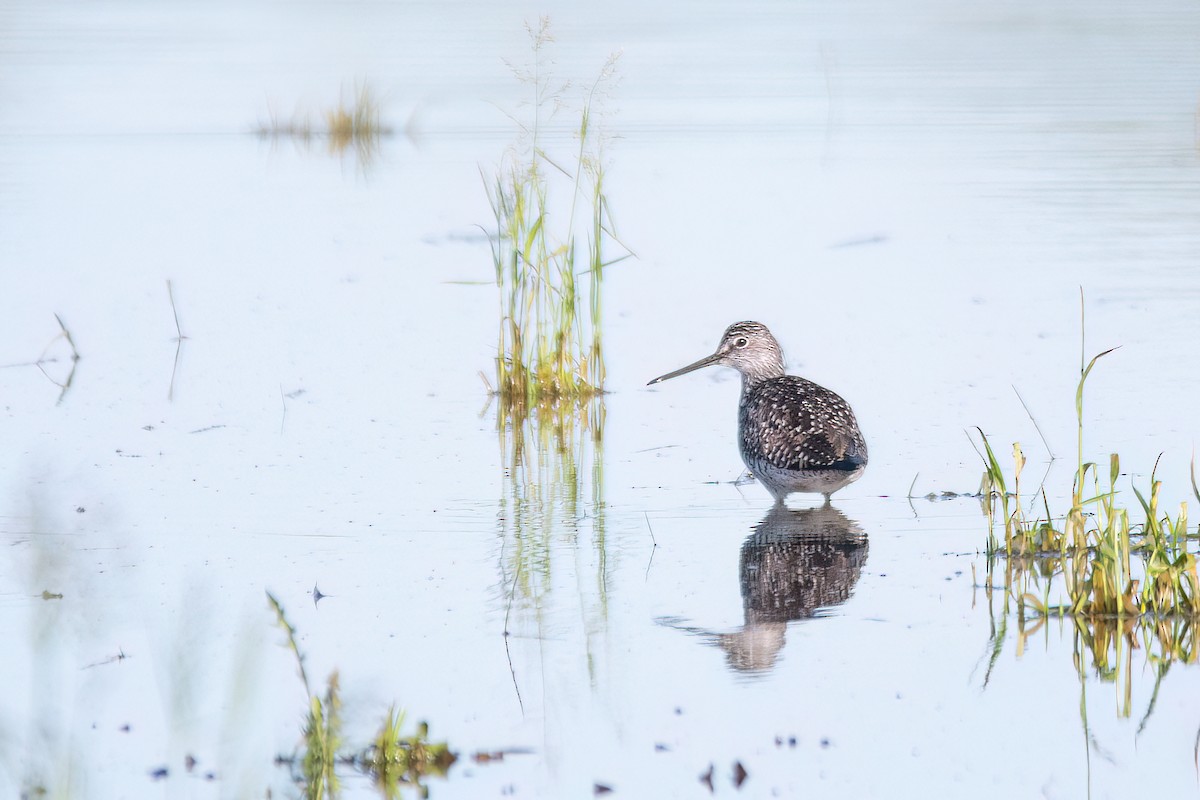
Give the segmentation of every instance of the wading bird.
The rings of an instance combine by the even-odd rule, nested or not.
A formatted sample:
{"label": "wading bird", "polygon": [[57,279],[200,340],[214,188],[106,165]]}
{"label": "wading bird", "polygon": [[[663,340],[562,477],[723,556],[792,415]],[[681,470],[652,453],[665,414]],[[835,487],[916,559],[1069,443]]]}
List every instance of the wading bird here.
{"label": "wading bird", "polygon": [[830,495],[861,477],[868,460],[867,446],[849,404],[837,394],[804,378],[786,375],[781,347],[767,328],[759,322],[745,321],[728,326],[716,351],[703,359],[650,381],[648,386],[712,365],[732,367],[742,374],[742,388],[739,406],[739,451],[749,471],[772,493],[778,505],[792,492],[823,494],[828,502]]}

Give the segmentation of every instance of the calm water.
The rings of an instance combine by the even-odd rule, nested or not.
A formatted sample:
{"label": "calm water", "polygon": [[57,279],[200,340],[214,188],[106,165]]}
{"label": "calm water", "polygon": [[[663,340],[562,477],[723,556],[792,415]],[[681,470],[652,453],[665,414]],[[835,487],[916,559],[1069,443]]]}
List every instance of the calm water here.
{"label": "calm water", "polygon": [[[1024,640],[983,589],[986,526],[976,499],[908,502],[907,492],[973,492],[983,470],[963,431],[979,424],[1003,447],[1020,438],[1038,474],[1051,459],[1012,386],[1017,386],[1057,456],[1046,485],[1052,503],[1069,491],[1079,342],[1078,288],[1086,290],[1089,353],[1121,344],[1088,383],[1088,455],[1116,451],[1143,487],[1157,455],[1167,506],[1186,500],[1200,384],[1200,10],[1192,3],[928,3],[900,10],[887,3],[549,5],[10,3],[0,13],[0,345],[0,463],[0,628],[8,655],[0,660],[0,795],[43,784],[71,798],[298,796],[275,756],[295,751],[307,698],[264,598],[269,590],[286,606],[315,685],[339,670],[349,743],[365,745],[393,701],[464,755],[432,797],[590,797],[597,782],[625,797],[707,797],[706,771],[718,796],[1125,796],[1150,786],[1169,796],[1196,796],[1200,671],[1177,662],[1159,683],[1145,650],[1110,652],[1114,672],[1074,664],[1072,624],[1052,622]],[[562,452],[534,437],[517,465],[478,375],[493,365],[497,304],[488,247],[477,226],[492,221],[479,173],[500,163],[526,92],[503,63],[528,59],[524,21],[553,16],[555,73],[584,86],[618,49],[620,80],[601,105],[609,142],[608,192],[621,237],[639,256],[611,269],[605,287],[608,384],[601,444],[574,430]],[[645,380],[709,353],[727,323],[749,317],[771,325],[795,370],[842,393],[854,406],[871,445],[871,468],[827,510],[793,497],[793,513],[773,515],[763,487],[736,484],[736,374],[712,370],[648,389]],[[393,135],[370,164],[248,134],[268,113],[327,107],[358,78],[378,89]],[[70,364],[57,313],[82,354],[64,394]],[[471,762],[473,751],[529,750],[486,765]],[[375,796],[366,778],[347,779],[346,796]],[[184,336],[178,358],[168,279]],[[570,145],[566,115],[549,141]],[[750,775],[735,789],[735,761]]]}

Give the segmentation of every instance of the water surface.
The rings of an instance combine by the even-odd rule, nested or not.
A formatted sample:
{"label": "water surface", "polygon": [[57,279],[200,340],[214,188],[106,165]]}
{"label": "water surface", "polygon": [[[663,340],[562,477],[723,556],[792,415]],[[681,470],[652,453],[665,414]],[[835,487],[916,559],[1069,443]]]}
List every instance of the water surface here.
{"label": "water surface", "polygon": [[[959,5],[931,0],[903,10],[882,3],[553,6],[341,4],[10,4],[0,28],[0,223],[0,364],[35,362],[65,323],[82,355],[67,392],[32,365],[3,368],[3,604],[3,793],[46,784],[83,797],[300,795],[273,757],[297,748],[306,697],[263,594],[284,602],[315,683],[339,670],[349,741],[366,743],[393,701],[464,755],[432,796],[590,797],[597,782],[627,797],[706,796],[709,765],[715,795],[861,797],[912,791],[984,796],[1123,797],[1151,783],[1174,795],[1195,794],[1199,677],[1180,662],[1159,681],[1145,651],[1121,646],[1100,669],[1084,651],[1082,682],[1074,665],[1072,623],[1052,621],[1025,640],[984,589],[986,525],[976,499],[908,502],[907,492],[975,491],[982,468],[963,431],[979,424],[1001,444],[1021,439],[1038,474],[1051,459],[1012,386],[1017,386],[1057,456],[1046,485],[1053,504],[1069,493],[1079,352],[1078,287],[1086,290],[1089,353],[1121,344],[1089,380],[1087,452],[1098,460],[1114,449],[1143,487],[1157,455],[1169,506],[1185,499],[1196,420],[1198,314],[1200,13],[1188,2]],[[493,365],[497,302],[488,247],[476,228],[492,220],[479,175],[499,163],[528,92],[503,64],[528,56],[523,24],[545,10],[555,21],[554,70],[582,87],[617,49],[620,81],[601,104],[609,141],[608,192],[621,237],[639,256],[611,269],[605,287],[608,382],[602,438],[575,429],[564,450],[534,435],[517,464],[478,376]],[[826,511],[798,497],[781,520],[759,485],[736,485],[736,374],[712,370],[648,389],[645,380],[711,352],[726,324],[759,318],[781,339],[791,369],[838,391],[854,405],[871,446],[871,468]],[[270,109],[321,108],[358,78],[380,89],[393,135],[370,165],[249,134]],[[44,367],[61,384],[72,365],[60,339]],[[547,130],[552,147],[571,145],[566,115]],[[482,765],[469,755],[508,748],[531,751]],[[345,795],[373,796],[368,780],[350,780]]]}

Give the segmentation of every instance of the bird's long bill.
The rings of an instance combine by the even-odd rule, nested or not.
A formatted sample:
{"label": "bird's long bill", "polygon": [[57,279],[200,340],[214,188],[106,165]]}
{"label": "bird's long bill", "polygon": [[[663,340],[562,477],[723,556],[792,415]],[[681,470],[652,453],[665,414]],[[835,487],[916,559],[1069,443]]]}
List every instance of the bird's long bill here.
{"label": "bird's long bill", "polygon": [[720,353],[714,353],[691,364],[669,373],[663,375],[649,381],[647,385],[652,385],[717,363],[720,357]]}

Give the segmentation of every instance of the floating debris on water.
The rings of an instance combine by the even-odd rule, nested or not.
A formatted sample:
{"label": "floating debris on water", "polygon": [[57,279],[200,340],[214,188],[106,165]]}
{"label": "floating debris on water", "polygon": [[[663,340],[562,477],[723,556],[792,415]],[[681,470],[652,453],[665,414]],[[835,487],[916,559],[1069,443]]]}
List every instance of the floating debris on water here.
{"label": "floating debris on water", "polygon": [[745,782],[749,775],[748,771],[744,767],[740,761],[735,761],[733,767],[733,776],[732,780],[735,788],[740,790],[741,786]]}

